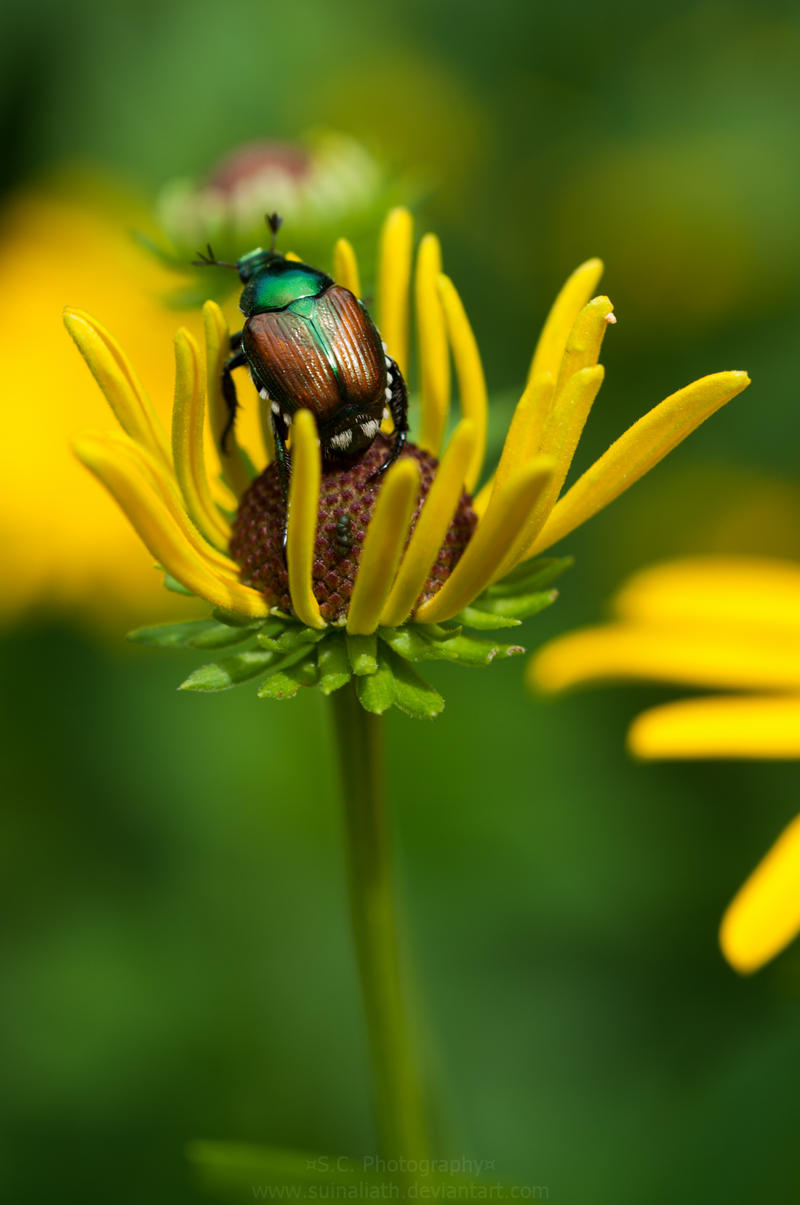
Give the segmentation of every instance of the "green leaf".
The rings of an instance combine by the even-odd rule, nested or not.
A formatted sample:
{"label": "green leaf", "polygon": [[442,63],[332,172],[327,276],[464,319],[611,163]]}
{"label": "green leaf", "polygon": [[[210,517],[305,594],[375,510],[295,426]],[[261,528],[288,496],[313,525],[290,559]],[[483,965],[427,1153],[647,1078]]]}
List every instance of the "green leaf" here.
{"label": "green leaf", "polygon": [[265,673],[273,665],[278,669],[276,653],[267,651],[253,650],[243,652],[215,663],[211,663],[198,668],[180,685],[179,689],[206,692],[224,690]]}
{"label": "green leaf", "polygon": [[371,675],[359,677],[357,684],[358,698],[364,709],[375,714],[382,714],[395,702],[395,677],[388,659],[379,652],[375,671]]}
{"label": "green leaf", "polygon": [[[165,624],[141,628],[128,633],[127,638],[131,642],[144,644],[153,647],[169,648],[190,647],[192,641],[204,633],[217,628],[216,624],[209,620],[200,619],[169,624]],[[246,639],[244,635],[237,639]]]}
{"label": "green leaf", "polygon": [[[396,706],[414,718],[433,718],[443,710],[445,704],[443,698],[431,685],[426,682],[400,657],[390,652],[389,656],[390,664],[394,677],[394,701]],[[372,680],[367,678],[365,685]]]}
{"label": "green leaf", "polygon": [[319,673],[319,686],[324,694],[329,695],[343,686],[353,677],[344,637],[339,634],[331,635],[318,646],[317,653],[317,662]]}
{"label": "green leaf", "polygon": [[257,692],[259,698],[267,698],[279,700],[291,698],[296,695],[301,686],[312,686],[318,681],[318,672],[317,667],[312,658],[308,658],[289,667],[279,670],[270,674],[260,685]]}
{"label": "green leaf", "polygon": [[527,595],[543,589],[554,581],[575,562],[572,556],[562,558],[545,558],[524,562],[499,581],[488,587],[484,594],[491,596]]}
{"label": "green leaf", "polygon": [[471,606],[467,606],[453,618],[460,621],[464,626],[477,630],[489,630],[514,627],[519,625],[521,621],[516,618],[500,615]]}
{"label": "green leaf", "polygon": [[348,655],[354,674],[359,677],[375,674],[378,668],[377,651],[377,635],[374,633],[369,635],[357,635],[347,634],[346,638]]}

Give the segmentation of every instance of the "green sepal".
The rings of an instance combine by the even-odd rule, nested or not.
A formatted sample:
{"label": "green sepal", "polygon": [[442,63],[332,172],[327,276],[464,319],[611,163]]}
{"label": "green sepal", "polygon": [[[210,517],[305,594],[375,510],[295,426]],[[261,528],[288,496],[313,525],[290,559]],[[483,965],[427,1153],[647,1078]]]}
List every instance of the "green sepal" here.
{"label": "green sepal", "polygon": [[545,609],[553,603],[558,596],[558,591],[554,589],[533,594],[514,597],[503,597],[492,600],[488,609],[495,615],[513,619],[523,620]]}
{"label": "green sepal", "polygon": [[311,686],[316,684],[318,680],[318,669],[312,658],[308,657],[292,666],[277,671],[269,675],[260,685],[257,692],[258,697],[262,699],[266,698],[280,700],[294,697],[302,686]]}
{"label": "green sepal", "polygon": [[256,637],[258,644],[262,647],[277,652],[288,653],[302,646],[309,646],[321,640],[326,635],[326,631],[313,629],[300,625],[282,626],[278,634],[274,634],[270,631],[260,630]]}
{"label": "green sepal", "polygon": [[417,718],[432,719],[442,711],[445,705],[443,697],[428,683],[419,676],[403,658],[389,652],[389,663],[393,674],[394,704],[408,715]]}
{"label": "green sepal", "polygon": [[184,586],[167,571],[162,568],[163,578],[163,585],[168,591],[188,597],[196,597],[193,591]]}
{"label": "green sepal", "polygon": [[374,714],[382,714],[392,706],[395,700],[394,679],[394,673],[387,657],[379,652],[376,663],[376,670],[368,676],[359,676],[357,682],[357,691],[359,700],[364,709]]}
{"label": "green sepal", "polygon": [[375,674],[378,668],[377,635],[373,633],[369,635],[355,635],[347,633],[346,638],[347,652],[353,672],[356,676],[361,677]]}
{"label": "green sepal", "polygon": [[[265,625],[273,622],[272,618],[267,619],[255,618],[236,612],[217,607],[212,610],[212,616],[220,623],[230,627],[241,628],[260,628]],[[285,621],[282,621],[282,626]]]}
{"label": "green sepal", "polygon": [[255,633],[253,628],[235,628],[221,624],[214,624],[204,632],[199,633],[197,637],[187,642],[189,647],[201,649],[208,649],[223,648],[237,645],[251,640]]}
{"label": "green sepal", "polygon": [[486,641],[465,635],[458,635],[447,641],[437,642],[432,646],[436,651],[437,658],[472,666],[487,666],[497,658],[502,659],[524,653],[524,648],[519,645],[503,644],[492,641]]}
{"label": "green sepal", "polygon": [[493,612],[485,611],[473,606],[468,606],[452,618],[458,620],[463,626],[477,630],[492,630],[520,626],[521,620],[508,616],[499,615]]}
{"label": "green sepal", "polygon": [[[170,648],[191,647],[193,641],[202,634],[218,627],[213,621],[202,619],[144,627],[131,631],[126,635],[129,641],[155,647]],[[238,638],[245,639],[246,635]]]}
{"label": "green sepal", "polygon": [[317,650],[317,664],[319,672],[319,685],[321,690],[325,695],[329,695],[349,682],[352,676],[352,670],[344,637],[339,634],[333,634],[321,643]]}
{"label": "green sepal", "polygon": [[378,628],[378,634],[380,639],[399,656],[407,661],[430,660],[437,659],[437,649],[439,641],[426,639],[421,626],[417,627],[409,625],[398,628]]}
{"label": "green sepal", "polygon": [[545,558],[524,562],[499,581],[489,586],[484,593],[491,597],[528,595],[541,590],[548,586],[575,562],[573,557]]}
{"label": "green sepal", "polygon": [[279,659],[273,651],[249,650],[214,663],[210,663],[197,668],[177,689],[208,692],[227,689],[265,673],[272,666],[278,668]]}

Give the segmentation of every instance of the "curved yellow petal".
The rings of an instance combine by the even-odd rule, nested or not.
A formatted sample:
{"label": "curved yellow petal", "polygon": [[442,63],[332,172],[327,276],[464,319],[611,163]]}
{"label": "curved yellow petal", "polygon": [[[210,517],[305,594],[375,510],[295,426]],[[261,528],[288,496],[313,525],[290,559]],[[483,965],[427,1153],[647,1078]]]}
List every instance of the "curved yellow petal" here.
{"label": "curved yellow petal", "polygon": [[203,442],[205,405],[198,349],[194,340],[188,331],[183,328],[175,335],[176,373],[172,428],[172,447],[175,473],[189,518],[208,541],[220,550],[226,549],[230,538],[230,526],[221,517],[212,497],[206,474]]}
{"label": "curved yellow petal", "polygon": [[149,448],[167,464],[171,464],[163,430],[144,390],[127,358],[109,332],[92,316],[81,310],[68,308],[64,312],[64,323],[123,429],[133,439]]}
{"label": "curved yellow petal", "polygon": [[569,334],[557,379],[555,406],[558,407],[560,397],[574,374],[583,369],[597,365],[603,339],[610,323],[614,323],[613,305],[608,297],[602,295],[593,299],[581,309]]}
{"label": "curved yellow petal", "polygon": [[793,562],[761,558],[709,556],[684,559],[653,566],[637,573],[626,582],[613,601],[614,612],[619,617],[633,622],[667,624],[723,624],[766,632],[777,628],[800,634],[800,566]]}
{"label": "curved yellow petal", "polygon": [[584,629],[556,639],[543,647],[532,659],[529,669],[531,684],[546,692],[556,692],[578,685],[610,681],[639,680],[745,690],[778,690],[795,691],[800,689],[800,645],[783,639],[742,635],[714,627],[689,629],[608,626]]}
{"label": "curved yellow petal", "polygon": [[165,506],[184,537],[202,561],[219,577],[235,582],[239,581],[239,570],[231,558],[206,540],[189,518],[173,474],[165,469],[162,462],[150,451],[123,434],[105,434],[101,440],[106,449],[117,452],[123,459],[133,461],[146,481]]}
{"label": "curved yellow petal", "polygon": [[505,559],[499,568],[496,577],[502,577],[528,555],[527,550],[546,522],[553,508],[568,471],[587,418],[604,378],[604,368],[600,365],[578,369],[557,395],[543,432],[540,446],[541,454],[551,459],[554,467],[552,476]]}
{"label": "curved yellow petal", "polygon": [[353,246],[346,238],[339,238],[335,245],[333,256],[333,277],[336,282],[349,290],[357,297],[362,297],[359,271],[357,259]]}
{"label": "curved yellow petal", "polygon": [[488,413],[487,390],[478,346],[462,303],[453,283],[447,276],[441,274],[438,278],[438,287],[455,364],[462,415],[475,423],[476,441],[472,462],[467,473],[466,486],[468,491],[472,492],[481,474],[485,454]]}
{"label": "curved yellow petal", "polygon": [[496,492],[461,558],[450,576],[436,595],[421,606],[414,617],[420,623],[437,623],[450,618],[472,602],[492,580],[551,478],[553,467],[551,461],[541,458],[521,469]]}
{"label": "curved yellow petal", "polygon": [[266,616],[269,612],[269,601],[261,594],[240,584],[222,580],[198,555],[179,528],[164,502],[155,494],[141,474],[135,462],[113,447],[107,446],[101,438],[85,435],[75,442],[75,450],[80,459],[98,478],[115,499],[156,561],[184,586],[216,606],[252,617]]}
{"label": "curved yellow petal", "polygon": [[301,408],[295,416],[292,426],[292,444],[291,448],[292,468],[290,480],[287,543],[287,562],[292,609],[298,618],[309,627],[322,628],[326,626],[313,591],[312,572],[321,476],[321,457],[315,421],[311,411]]}
{"label": "curved yellow petal", "polygon": [[218,452],[224,478],[237,498],[241,496],[250,484],[251,475],[245,458],[237,441],[235,428],[230,431],[226,442],[227,452],[223,453],[220,446],[220,439],[228,420],[228,411],[222,391],[222,368],[231,354],[229,328],[220,308],[213,300],[207,300],[203,307],[203,317],[206,352],[206,385],[209,407],[209,416],[214,445]]}
{"label": "curved yellow petal", "polygon": [[368,635],[377,629],[383,608],[392,586],[408,536],[409,525],[418,499],[420,482],[419,465],[410,457],[404,457],[396,462],[388,471],[377,498],[374,512],[365,537],[347,617],[347,632],[356,635]]}
{"label": "curved yellow petal", "polygon": [[754,972],[783,950],[800,933],[800,817],[796,817],[788,826],[739,891],[725,913],[720,930],[720,944],[724,955],[730,964],[743,975]]}
{"label": "curved yellow petal", "polygon": [[397,362],[403,376],[407,378],[409,325],[409,290],[412,254],[413,220],[411,213],[406,208],[394,208],[387,216],[380,235],[378,278],[378,327],[387,346],[389,355]]}
{"label": "curved yellow petal", "polygon": [[591,297],[604,269],[601,259],[593,258],[580,265],[570,276],[559,293],[549,313],[538,341],[529,372],[529,380],[544,373],[550,373],[557,377],[568,338],[578,314]]}
{"label": "curved yellow petal", "polygon": [[534,556],[548,548],[602,509],[638,480],[712,414],[749,385],[749,378],[745,372],[732,371],[713,374],[697,381],[667,398],[625,432],[583,475],[557,503],[541,532],[525,553],[525,557]]}
{"label": "curved yellow petal", "polygon": [[418,249],[415,279],[415,294],[419,367],[421,428],[418,444],[438,457],[447,421],[450,399],[450,363],[446,327],[438,290],[438,279],[442,269],[440,241],[433,234],[426,234],[421,241]]}
{"label": "curved yellow petal", "polygon": [[700,698],[680,701],[647,710],[633,722],[628,735],[629,748],[635,756],[646,759],[744,758],[753,759],[800,759],[800,697],[761,696]]}
{"label": "curved yellow petal", "polygon": [[473,455],[476,436],[475,426],[471,419],[463,419],[453,432],[419,516],[412,536],[380,618],[382,625],[399,626],[407,619],[423,588],[443,542],[464,489],[465,476]]}

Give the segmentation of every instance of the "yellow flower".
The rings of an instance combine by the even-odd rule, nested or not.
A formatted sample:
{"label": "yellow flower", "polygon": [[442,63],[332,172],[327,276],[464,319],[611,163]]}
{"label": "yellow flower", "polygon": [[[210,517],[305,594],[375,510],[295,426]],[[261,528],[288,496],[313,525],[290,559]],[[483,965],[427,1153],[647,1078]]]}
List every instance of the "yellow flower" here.
{"label": "yellow flower", "polygon": [[[422,238],[413,268],[412,216],[404,209],[390,212],[380,239],[376,321],[391,356],[407,374],[412,276],[418,339],[420,435],[377,484],[355,479],[357,494],[369,495],[365,526],[352,550],[352,571],[340,612],[324,600],[332,553],[326,529],[334,515],[319,504],[330,474],[341,474],[343,499],[348,470],[322,465],[313,415],[303,408],[294,416],[285,567],[279,550],[282,516],[274,510],[262,539],[273,542],[269,572],[255,572],[241,527],[254,522],[252,500],[259,488],[278,496],[276,470],[271,466],[251,488],[251,459],[234,440],[227,456],[206,446],[204,376],[199,350],[187,330],[179,331],[175,339],[177,369],[171,443],[167,439],[129,362],[106,330],[82,312],[68,310],[65,322],[122,424],[124,435],[86,435],[77,444],[78,455],[112,493],[159,564],[182,586],[242,621],[260,621],[280,610],[316,634],[345,629],[349,640],[379,636],[395,655],[421,659],[420,640],[429,655],[446,656],[457,638],[453,624],[488,628],[513,625],[551,601],[556,592],[539,590],[549,569],[531,561],[625,490],[713,412],[746,387],[749,378],[741,371],[712,374],[673,394],[633,426],[559,499],[585,421],[604,376],[598,361],[603,335],[614,320],[612,303],[603,296],[589,300],[603,268],[597,259],[585,263],[570,277],[551,310],[534,355],[528,383],[517,406],[496,471],[472,499],[483,472],[487,419],[487,394],[478,347],[453,282],[442,275],[439,242],[431,234]],[[228,351],[228,329],[216,304],[205,303],[205,376],[211,432],[218,437],[226,422],[219,375]],[[358,266],[350,244],[340,239],[334,254],[335,280],[361,295]],[[461,414],[449,440],[445,441],[450,400],[450,350],[458,383]],[[262,442],[252,455],[256,464],[269,460],[272,446],[268,403],[262,403]],[[372,652],[361,677],[381,672],[381,658]],[[230,513],[247,490],[232,539]],[[311,667],[300,684],[319,678],[319,666]]]}
{"label": "yellow flower", "polygon": [[[627,737],[632,754],[643,759],[741,758],[800,759],[800,566],[786,561],[716,557],[671,562],[642,571],[630,579],[612,603],[617,623],[570,633],[546,645],[530,663],[531,684],[549,693],[597,681],[643,680],[738,692],[673,702],[646,711],[635,720]],[[786,830],[740,890],[724,915],[719,936],[727,961],[742,973],[752,972],[774,957],[800,932],[800,816]]]}
{"label": "yellow flower", "polygon": [[[135,537],[116,508],[98,504],[96,488],[71,453],[69,443],[85,426],[101,424],[105,416],[101,398],[85,388],[85,370],[62,334],[61,313],[64,300],[81,299],[122,327],[143,372],[157,381],[170,372],[169,334],[174,327],[176,314],[157,299],[172,282],[172,275],[134,245],[128,233],[143,217],[127,196],[111,196],[109,188],[92,181],[92,202],[74,184],[55,193],[31,192],[16,195],[5,205],[0,240],[0,272],[6,285],[0,295],[0,324],[5,402],[0,457],[0,537],[3,549],[3,589],[0,593],[0,619],[10,619],[30,608],[89,610],[94,621],[123,612],[128,618],[150,616],[163,593],[136,545]],[[159,397],[164,416],[168,416],[168,398]],[[32,430],[35,434],[35,455],[29,454]]]}

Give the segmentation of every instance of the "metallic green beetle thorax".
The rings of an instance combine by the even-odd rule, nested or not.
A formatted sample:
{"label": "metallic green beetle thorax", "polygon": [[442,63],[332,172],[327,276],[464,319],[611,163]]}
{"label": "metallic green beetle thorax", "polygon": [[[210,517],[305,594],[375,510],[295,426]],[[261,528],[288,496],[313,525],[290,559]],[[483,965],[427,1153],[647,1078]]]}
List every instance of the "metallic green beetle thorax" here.
{"label": "metallic green beetle thorax", "polygon": [[246,285],[240,301],[240,308],[246,316],[282,310],[293,303],[306,298],[312,299],[317,297],[334,282],[327,275],[304,264],[293,261],[278,260],[253,275]]}

